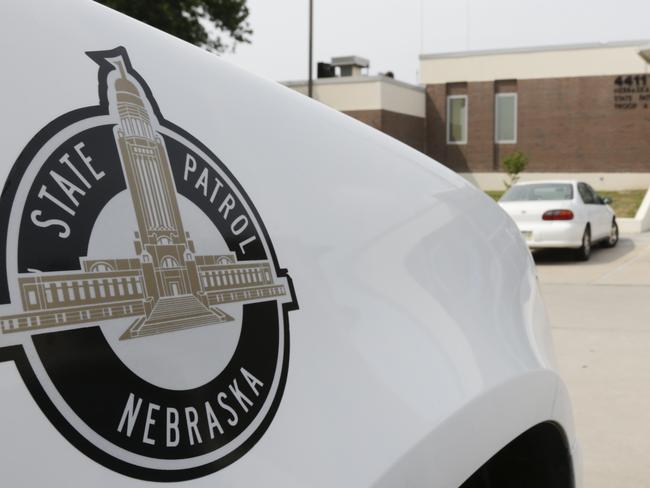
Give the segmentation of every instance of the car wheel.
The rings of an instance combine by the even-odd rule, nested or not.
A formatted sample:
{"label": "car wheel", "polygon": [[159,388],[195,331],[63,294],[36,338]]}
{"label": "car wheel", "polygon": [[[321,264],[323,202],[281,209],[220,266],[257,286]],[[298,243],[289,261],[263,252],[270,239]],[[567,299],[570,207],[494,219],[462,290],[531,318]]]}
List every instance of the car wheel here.
{"label": "car wheel", "polygon": [[582,244],[578,251],[577,256],[579,260],[585,261],[589,260],[591,253],[591,235],[589,226],[587,226],[584,232],[582,239]]}
{"label": "car wheel", "polygon": [[612,225],[610,231],[609,237],[607,239],[604,244],[605,246],[610,248],[615,246],[617,243],[619,239],[619,231],[617,223],[615,219],[612,220]]}

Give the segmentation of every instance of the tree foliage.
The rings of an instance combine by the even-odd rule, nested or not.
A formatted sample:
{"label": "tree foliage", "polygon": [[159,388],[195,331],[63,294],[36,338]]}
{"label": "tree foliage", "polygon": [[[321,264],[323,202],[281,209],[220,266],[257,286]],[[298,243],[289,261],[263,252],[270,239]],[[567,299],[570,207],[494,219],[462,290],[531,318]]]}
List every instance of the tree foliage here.
{"label": "tree foliage", "polygon": [[528,157],[524,155],[521,151],[515,151],[515,152],[505,157],[502,162],[503,167],[508,176],[511,181],[503,181],[508,189],[519,180],[521,174],[525,169],[528,163]]}
{"label": "tree foliage", "polygon": [[189,42],[215,52],[223,52],[235,48],[237,43],[250,43],[251,28],[247,20],[249,13],[245,0],[94,0],[98,2]]}

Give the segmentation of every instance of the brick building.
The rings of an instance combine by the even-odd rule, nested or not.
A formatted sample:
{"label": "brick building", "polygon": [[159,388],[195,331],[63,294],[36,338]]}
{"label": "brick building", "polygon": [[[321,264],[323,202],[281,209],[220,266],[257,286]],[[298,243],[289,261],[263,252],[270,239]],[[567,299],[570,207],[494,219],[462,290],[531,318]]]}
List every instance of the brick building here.
{"label": "brick building", "polygon": [[[499,166],[504,156],[516,150],[523,152],[531,159],[525,176],[530,179],[547,178],[557,174],[585,179],[597,187],[614,189],[647,187],[650,183],[650,76],[645,58],[650,59],[650,48],[646,50],[647,42],[628,42],[420,55],[420,86],[403,83],[384,76],[365,76],[358,70],[350,75],[315,80],[315,97],[326,103],[387,133],[424,152],[485,188],[500,188],[504,179]],[[288,84],[303,91],[303,83]]]}
{"label": "brick building", "polygon": [[596,186],[646,186],[650,181],[650,76],[646,75],[648,65],[641,55],[643,42],[583,45],[426,55],[420,56],[421,80],[426,87],[426,153],[461,173],[469,173],[483,187],[498,185],[500,163],[505,155],[518,149],[529,156],[528,177],[548,177],[550,173],[576,173],[578,177],[590,180]]}

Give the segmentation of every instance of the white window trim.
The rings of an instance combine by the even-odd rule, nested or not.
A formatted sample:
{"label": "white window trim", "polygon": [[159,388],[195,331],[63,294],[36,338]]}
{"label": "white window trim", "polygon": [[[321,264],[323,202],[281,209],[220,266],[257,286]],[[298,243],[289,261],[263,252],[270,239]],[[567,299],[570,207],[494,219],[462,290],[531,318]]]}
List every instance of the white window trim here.
{"label": "white window trim", "polygon": [[[494,139],[496,144],[514,144],[517,142],[518,130],[518,96],[516,92],[506,92],[495,94],[495,106],[494,129]],[[498,109],[499,105],[497,101],[498,98],[504,98],[507,97],[514,97],[515,102],[514,119],[514,139],[510,140],[498,140],[498,130],[497,123],[499,114],[498,113]]]}
{"label": "white window trim", "polygon": [[[467,144],[468,140],[468,99],[467,95],[447,95],[446,120],[446,141],[448,145],[463,145]],[[465,137],[462,141],[450,141],[450,116],[451,100],[455,99],[465,99],[465,110],[464,125],[463,130]]]}

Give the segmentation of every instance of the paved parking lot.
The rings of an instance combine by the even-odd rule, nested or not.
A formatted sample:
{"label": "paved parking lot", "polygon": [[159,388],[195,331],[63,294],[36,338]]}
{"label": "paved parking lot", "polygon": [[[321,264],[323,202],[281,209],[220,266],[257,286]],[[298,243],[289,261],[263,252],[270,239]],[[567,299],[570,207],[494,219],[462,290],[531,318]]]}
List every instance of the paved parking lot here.
{"label": "paved parking lot", "polygon": [[538,274],[552,327],[560,369],[568,385],[573,403],[577,433],[583,446],[585,488],[650,487],[650,234],[622,237],[616,249],[596,249],[589,262],[575,262],[568,253],[539,253],[535,256]]}

